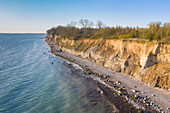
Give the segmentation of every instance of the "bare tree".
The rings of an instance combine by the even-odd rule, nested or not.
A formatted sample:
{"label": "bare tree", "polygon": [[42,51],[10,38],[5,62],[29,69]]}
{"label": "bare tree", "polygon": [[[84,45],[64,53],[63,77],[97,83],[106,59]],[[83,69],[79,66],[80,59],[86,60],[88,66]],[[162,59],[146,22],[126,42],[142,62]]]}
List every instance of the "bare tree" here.
{"label": "bare tree", "polygon": [[105,27],[105,25],[102,21],[98,20],[96,26],[100,29],[104,27]]}
{"label": "bare tree", "polygon": [[67,23],[67,26],[74,27],[76,27],[77,23],[75,21],[71,21],[68,25]]}
{"label": "bare tree", "polygon": [[80,22],[79,23],[80,27],[85,28],[90,28],[94,25],[93,22],[86,19],[82,19],[78,21]]}
{"label": "bare tree", "polygon": [[165,28],[166,27],[170,27],[170,23],[167,22],[163,24]]}

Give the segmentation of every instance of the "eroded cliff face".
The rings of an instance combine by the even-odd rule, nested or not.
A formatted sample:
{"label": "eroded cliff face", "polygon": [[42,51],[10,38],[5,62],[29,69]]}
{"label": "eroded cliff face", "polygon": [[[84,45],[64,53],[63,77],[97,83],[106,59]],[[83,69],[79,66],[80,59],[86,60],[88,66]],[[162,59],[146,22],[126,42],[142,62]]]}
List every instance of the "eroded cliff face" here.
{"label": "eroded cliff face", "polygon": [[125,73],[129,75],[133,75],[134,76],[140,80],[146,83],[148,83],[154,86],[166,89],[170,89],[170,44],[162,44],[155,42],[130,41],[116,40],[104,40],[100,39],[96,40],[88,39],[75,40],[61,39],[57,36],[48,36],[48,40],[55,43],[58,46],[63,50],[64,50],[69,53],[85,58],[97,63],[98,64],[109,68],[116,72]]}

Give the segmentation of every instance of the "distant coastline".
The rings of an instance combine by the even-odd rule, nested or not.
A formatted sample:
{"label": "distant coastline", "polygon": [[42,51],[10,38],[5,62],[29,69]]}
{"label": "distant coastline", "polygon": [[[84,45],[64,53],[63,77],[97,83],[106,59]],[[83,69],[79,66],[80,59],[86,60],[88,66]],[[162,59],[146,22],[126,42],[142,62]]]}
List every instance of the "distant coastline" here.
{"label": "distant coastline", "polygon": [[1,34],[47,34],[45,33],[0,33]]}

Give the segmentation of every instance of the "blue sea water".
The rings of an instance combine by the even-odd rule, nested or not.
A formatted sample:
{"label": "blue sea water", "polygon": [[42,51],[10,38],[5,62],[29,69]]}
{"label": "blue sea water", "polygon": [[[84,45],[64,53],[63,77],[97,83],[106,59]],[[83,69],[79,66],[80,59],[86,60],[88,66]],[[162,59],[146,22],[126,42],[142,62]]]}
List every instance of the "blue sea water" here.
{"label": "blue sea water", "polygon": [[102,113],[105,107],[106,102],[102,102],[92,107],[89,105],[92,100],[89,96],[84,96],[87,92],[93,90],[94,86],[91,85],[81,77],[74,76],[69,68],[65,64],[66,60],[55,56],[50,53],[50,49],[44,40],[45,34],[0,34],[0,113],[61,113],[82,113],[86,112],[93,113]]}

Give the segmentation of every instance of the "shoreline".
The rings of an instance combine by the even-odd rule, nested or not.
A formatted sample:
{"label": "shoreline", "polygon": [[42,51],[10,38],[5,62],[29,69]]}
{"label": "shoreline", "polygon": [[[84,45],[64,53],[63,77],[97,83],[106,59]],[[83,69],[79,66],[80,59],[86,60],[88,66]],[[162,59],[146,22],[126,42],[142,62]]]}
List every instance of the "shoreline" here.
{"label": "shoreline", "polygon": [[[127,84],[125,83],[129,82],[127,78],[125,76],[121,76],[122,74],[112,72],[112,71],[102,66],[92,63],[92,62],[82,58],[70,54],[66,52],[61,51],[59,47],[58,49],[55,44],[51,43],[47,40],[45,38],[45,41],[50,48],[52,53],[69,61],[77,64],[82,68],[84,73],[87,74],[86,70],[87,68],[89,69],[91,74],[87,75],[88,77],[93,78],[93,79],[97,77],[100,80],[99,85],[104,86],[106,86],[101,88],[100,89],[104,96],[106,96],[110,102],[116,106],[116,104],[119,105],[115,108],[117,108],[121,105],[119,104],[114,102],[114,98],[112,93],[108,93],[111,92],[117,92],[117,98],[120,97],[124,99],[122,100],[120,99],[122,103],[120,104],[124,104],[124,108],[129,105],[135,109],[142,108],[144,112],[145,111],[160,112],[164,111],[165,112],[169,112],[169,106],[162,103],[156,103],[156,101],[155,101],[151,99],[151,95],[149,96],[145,96],[148,94],[146,92],[142,90],[138,90],[138,88],[140,84],[135,83],[135,81],[130,81],[130,84],[133,85],[133,89],[131,85],[129,88],[129,83]],[[108,77],[102,76],[104,75],[109,75]],[[125,100],[126,100],[128,104],[126,104]],[[120,111],[123,108],[119,108]],[[125,109],[128,110],[129,107]],[[169,98],[166,100],[169,101]],[[155,102],[153,104],[152,100],[153,101]],[[167,104],[169,103],[164,102]],[[103,85],[100,84],[104,83],[103,84]],[[147,94],[142,94],[145,93]]]}

